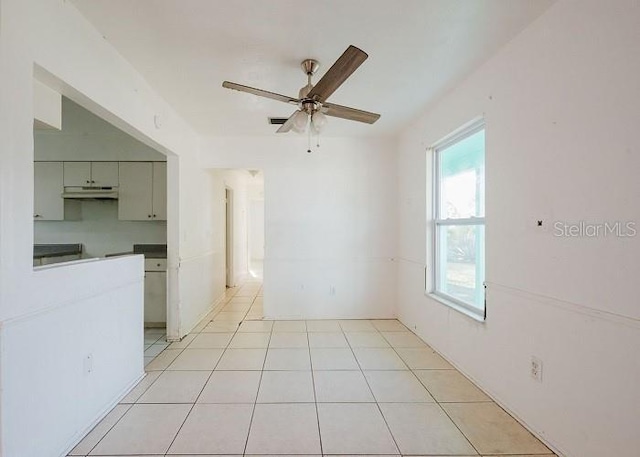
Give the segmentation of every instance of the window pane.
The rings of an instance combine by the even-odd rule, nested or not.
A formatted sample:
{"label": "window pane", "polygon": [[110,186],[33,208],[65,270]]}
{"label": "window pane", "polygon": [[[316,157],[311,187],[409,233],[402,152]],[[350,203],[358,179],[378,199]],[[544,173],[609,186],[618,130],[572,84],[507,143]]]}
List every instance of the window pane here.
{"label": "window pane", "polygon": [[484,292],[483,288],[484,276],[484,225],[447,225],[438,227],[439,246],[438,257],[439,261],[437,290],[442,293],[482,310],[484,306]]}
{"label": "window pane", "polygon": [[484,217],[484,144],[485,140],[484,129],[446,148],[438,150],[439,157],[440,195],[439,219],[455,218]]}

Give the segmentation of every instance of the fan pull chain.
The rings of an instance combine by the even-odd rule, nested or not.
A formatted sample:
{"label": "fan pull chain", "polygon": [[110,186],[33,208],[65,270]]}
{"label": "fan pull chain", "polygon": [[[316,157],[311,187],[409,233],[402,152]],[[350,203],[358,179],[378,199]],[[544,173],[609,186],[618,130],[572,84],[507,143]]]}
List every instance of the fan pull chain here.
{"label": "fan pull chain", "polygon": [[309,126],[308,131],[308,148],[307,153],[311,153],[311,130],[312,130],[311,126]]}

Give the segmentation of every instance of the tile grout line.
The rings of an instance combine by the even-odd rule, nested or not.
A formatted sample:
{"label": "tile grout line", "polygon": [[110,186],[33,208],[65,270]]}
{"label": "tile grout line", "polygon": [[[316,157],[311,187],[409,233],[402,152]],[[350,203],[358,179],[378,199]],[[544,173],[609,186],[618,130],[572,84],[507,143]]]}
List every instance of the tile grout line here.
{"label": "tile grout line", "polygon": [[[126,410],[120,417],[104,434],[89,451],[89,452],[84,455],[84,457],[88,457],[91,453],[98,445],[107,435],[120,421],[133,406],[135,404],[129,404]],[[80,444],[104,419],[104,418],[96,424],[80,441],[76,446]],[[69,454],[69,456],[77,457],[81,457],[83,456]],[[114,407],[107,415],[111,413],[115,408]],[[71,452],[74,450],[72,448]],[[120,404],[118,403],[116,406]]]}
{"label": "tile grout line", "polygon": [[[207,384],[213,375],[213,373],[216,369],[220,363],[221,360],[228,348],[231,343],[231,341],[236,334],[238,333],[238,329],[240,328],[240,324],[238,324],[235,331],[233,333],[226,346],[218,358],[218,359],[207,379],[200,390],[200,392],[193,403],[189,409],[189,411],[182,422],[178,428],[178,430],[171,441],[171,442],[164,453],[165,457],[171,448],[171,447],[182,430],[182,429],[189,418],[195,407],[198,403],[198,400],[202,394],[202,393],[207,385]],[[215,314],[213,318],[208,321],[208,322],[212,322],[215,318],[229,302],[232,299],[229,299],[221,309]],[[192,340],[178,355],[178,358],[182,352],[190,346],[193,342]],[[203,332],[193,332],[199,334]],[[175,371],[182,371],[180,370],[173,370]],[[165,369],[163,372],[168,370]],[[189,370],[183,370],[186,371],[191,371]],[[197,371],[202,371],[200,370],[194,370]],[[232,298],[235,294],[231,296]],[[200,323],[198,323],[199,327]],[[169,368],[168,365],[167,368]]]}
{"label": "tile grout line", "polygon": [[[425,389],[433,399],[435,403],[451,422],[458,430],[473,449],[475,450],[476,454],[480,455],[479,450],[474,446],[466,435],[462,431],[449,415],[439,402],[427,387],[417,376],[414,371],[398,352],[396,347],[380,332],[382,337],[387,341],[393,350],[396,355],[400,358],[407,367],[412,374]],[[426,348],[430,349],[430,346],[426,343],[424,343]],[[410,333],[416,336],[414,333],[409,330]],[[421,349],[421,346],[417,347]],[[385,422],[386,424],[386,417]]]}
{"label": "tile grout line", "polygon": [[[353,347],[348,339],[345,334],[344,336],[355,360],[365,381],[370,391],[373,398],[374,398],[376,407],[378,410],[393,441],[397,451],[397,455],[402,455],[402,453],[395,437],[392,432],[390,427],[382,411],[377,398],[373,391],[365,374],[361,364],[356,355]],[[346,332],[342,328],[342,324],[340,326],[344,334]],[[376,327],[376,332],[380,333]]]}
{"label": "tile grout line", "polygon": [[263,376],[270,343],[273,332],[273,328],[274,324],[272,324],[271,329],[269,333],[269,340],[267,343],[267,347],[265,351],[262,368],[259,379],[258,385],[251,415],[248,428],[244,448],[242,454],[243,456],[246,455],[248,444],[254,417],[256,408],[258,403],[258,398],[260,391]]}
{"label": "tile grout line", "polygon": [[[227,348],[230,343],[233,336],[232,337],[229,341],[229,342],[220,355],[214,366],[214,367],[200,391],[200,392],[194,401],[194,402],[186,415],[180,426],[174,436],[169,445],[164,453],[165,457],[169,451],[170,450],[181,431],[195,407],[199,398],[214,372],[216,367],[217,367],[221,360]],[[178,356],[184,352],[193,341],[192,341],[181,352]],[[212,322],[215,317],[214,317],[208,322]],[[225,307],[228,302],[228,300],[223,307],[221,309]],[[234,336],[236,334],[238,329],[234,332]],[[165,369],[163,373],[168,370]],[[173,360],[176,361],[177,357]],[[199,335],[202,332],[198,332]],[[215,315],[219,314],[220,310],[217,314]],[[180,370],[176,370],[174,371],[178,371]],[[238,327],[239,329],[239,324]]]}
{"label": "tile grout line", "polygon": [[[436,404],[440,403],[428,388],[426,384],[417,376],[414,369],[405,361],[397,350],[397,347],[393,346],[391,342],[380,332],[382,337],[387,341],[394,352],[407,367],[416,380],[424,387],[427,392],[431,397]],[[430,348],[429,344],[423,343],[426,345],[425,348]],[[410,333],[416,336],[414,333],[409,330]],[[404,349],[409,349],[412,347],[408,347]],[[421,348],[420,346],[416,348]]]}
{"label": "tile grout line", "polygon": [[461,434],[469,444],[476,452],[479,456],[480,455],[482,454],[480,452],[467,436],[460,428],[457,423],[453,420],[449,414],[442,406],[439,402],[435,403],[437,404],[441,411],[442,411]]}
{"label": "tile grout line", "polygon": [[311,355],[311,348],[310,344],[308,328],[306,320],[304,320],[305,325],[307,341],[307,346],[309,357],[311,374],[312,382],[312,387],[314,399],[314,404],[316,412],[316,416],[318,428],[318,434],[319,438],[320,450],[321,455],[324,455],[321,430],[320,426],[319,411],[316,391],[315,382],[315,376],[313,368],[313,361]]}

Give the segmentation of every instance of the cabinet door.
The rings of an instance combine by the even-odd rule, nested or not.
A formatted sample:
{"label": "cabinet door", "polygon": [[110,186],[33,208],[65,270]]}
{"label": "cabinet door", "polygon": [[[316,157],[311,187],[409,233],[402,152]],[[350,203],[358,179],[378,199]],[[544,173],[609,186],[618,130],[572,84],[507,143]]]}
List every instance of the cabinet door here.
{"label": "cabinet door", "polygon": [[64,186],[83,187],[91,186],[91,162],[64,162]]}
{"label": "cabinet door", "polygon": [[153,171],[151,162],[119,162],[119,181],[118,214],[119,220],[152,220],[152,183]]}
{"label": "cabinet door", "polygon": [[156,220],[167,220],[167,169],[166,162],[153,162],[153,218]]}
{"label": "cabinet door", "polygon": [[117,187],[119,183],[118,174],[118,162],[91,162],[91,174],[92,186],[101,187]]}
{"label": "cabinet door", "polygon": [[64,201],[61,195],[63,191],[63,162],[34,162],[34,219],[39,220],[64,220]]}
{"label": "cabinet door", "polygon": [[144,321],[146,324],[165,323],[167,314],[166,311],[166,272],[145,272],[144,295]]}

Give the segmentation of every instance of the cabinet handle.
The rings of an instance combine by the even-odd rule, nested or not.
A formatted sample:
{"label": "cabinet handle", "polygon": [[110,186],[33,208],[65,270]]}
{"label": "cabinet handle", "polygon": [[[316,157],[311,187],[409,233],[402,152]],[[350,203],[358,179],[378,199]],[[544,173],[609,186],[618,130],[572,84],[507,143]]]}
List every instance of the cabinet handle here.
{"label": "cabinet handle", "polygon": [[88,180],[85,182],[89,184],[91,182]]}
{"label": "cabinet handle", "polygon": [[36,215],[35,213],[34,218],[38,218],[43,217],[41,215],[37,214]]}
{"label": "cabinet handle", "polygon": [[148,218],[151,218],[152,216],[153,215],[148,215]]}
{"label": "cabinet handle", "polygon": [[156,218],[157,217],[156,214],[153,214],[153,218]]}

